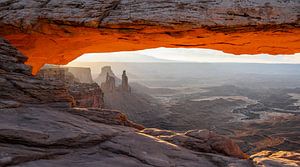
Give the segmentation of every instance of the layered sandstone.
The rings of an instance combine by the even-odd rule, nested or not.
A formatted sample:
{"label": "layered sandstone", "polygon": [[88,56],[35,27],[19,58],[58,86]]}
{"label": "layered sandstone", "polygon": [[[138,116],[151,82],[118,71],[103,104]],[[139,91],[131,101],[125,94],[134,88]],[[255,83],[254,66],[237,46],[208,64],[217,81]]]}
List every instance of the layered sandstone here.
{"label": "layered sandstone", "polygon": [[14,48],[4,39],[0,38],[0,108],[15,107],[21,106],[23,103],[30,104],[46,104],[49,106],[63,107],[70,106],[74,106],[74,99],[67,91],[64,84],[56,82],[50,82],[43,80],[39,80],[31,75],[31,67],[23,63],[28,59]]}
{"label": "layered sandstone", "polygon": [[275,166],[281,167],[282,166],[289,167],[293,167],[300,166],[300,153],[295,152],[283,151],[276,151],[278,152],[272,151],[263,151],[253,155],[250,157],[254,162],[256,165],[260,167]]}
{"label": "layered sandstone", "polygon": [[68,85],[68,89],[69,93],[73,96],[76,102],[76,106],[79,107],[84,107],[103,108],[104,106],[104,97],[103,92],[99,86],[95,83],[87,84],[89,83],[73,83],[75,84],[70,84]]}
{"label": "layered sandstone", "polygon": [[151,128],[149,129],[145,129],[141,132],[157,137],[158,138],[169,142],[195,151],[213,153],[218,153],[239,158],[247,158],[248,156],[242,152],[237,144],[235,143],[230,139],[220,135],[208,130],[191,130],[184,133],[176,133],[172,131],[166,130],[162,130]]}
{"label": "layered sandstone", "polygon": [[[50,68],[46,68],[42,69],[37,73],[36,77],[42,79],[42,80],[51,81],[56,83],[60,83],[64,84],[69,94],[74,98],[76,107],[84,107],[103,108],[104,106],[103,93],[101,89],[98,85],[97,83],[83,83],[81,82],[82,80],[87,81],[89,80],[85,80],[81,76],[79,80],[77,77],[76,77],[70,72],[70,68],[68,67],[61,68],[55,67],[51,68],[50,66]],[[71,71],[75,72],[73,67]],[[86,76],[91,76],[91,74],[90,74]],[[89,71],[90,73],[90,70],[86,70]]]}
{"label": "layered sandstone", "polygon": [[46,63],[55,64],[65,64],[84,53],[97,52],[107,52],[162,47],[186,47],[215,49],[234,54],[257,54],[261,53],[278,54],[291,54],[299,52],[299,10],[300,2],[296,0],[281,0],[275,1],[271,0],[225,1],[214,0],[210,1],[188,1],[184,0],[146,1],[111,0],[107,1],[99,0],[87,0],[81,1],[77,0],[63,1],[50,0],[32,1],[19,0],[11,1],[6,0],[0,3],[0,34],[11,41],[14,45],[29,57],[28,64],[32,64],[34,73]]}
{"label": "layered sandstone", "polygon": [[78,79],[80,83],[92,83],[94,82],[92,78],[91,71],[91,69],[90,68],[80,67],[68,67],[68,72],[72,73],[74,76],[74,77]]}

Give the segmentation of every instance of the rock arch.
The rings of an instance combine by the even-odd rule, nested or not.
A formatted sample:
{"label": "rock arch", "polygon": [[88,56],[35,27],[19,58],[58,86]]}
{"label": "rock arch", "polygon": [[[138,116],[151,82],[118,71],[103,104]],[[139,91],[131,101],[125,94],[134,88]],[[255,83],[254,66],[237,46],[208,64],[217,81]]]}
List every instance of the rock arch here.
{"label": "rock arch", "polygon": [[300,41],[299,12],[300,2],[296,0],[287,1],[283,0],[274,1],[270,0],[262,0],[258,2],[254,0],[242,1],[202,1],[188,2],[184,0],[150,1],[118,0],[82,0],[61,1],[47,0],[26,2],[22,0],[6,1],[0,3],[0,35],[7,39],[20,50],[29,57],[27,64],[32,65],[34,74],[44,63],[65,64],[84,53],[99,52],[125,51],[159,47],[184,47],[217,49],[228,53],[241,54],[257,54],[262,53],[275,54],[292,54],[300,52]]}

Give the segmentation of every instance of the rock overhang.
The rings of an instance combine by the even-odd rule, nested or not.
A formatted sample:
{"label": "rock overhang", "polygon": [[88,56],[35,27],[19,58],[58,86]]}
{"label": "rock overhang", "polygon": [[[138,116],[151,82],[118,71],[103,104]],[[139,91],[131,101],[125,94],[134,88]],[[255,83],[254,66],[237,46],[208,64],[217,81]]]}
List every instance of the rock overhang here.
{"label": "rock overhang", "polygon": [[112,0],[107,1],[101,0],[87,0],[81,1],[77,0],[63,1],[47,0],[26,2],[22,0],[8,1],[0,3],[0,35],[7,39],[20,50],[29,57],[28,64],[32,65],[34,74],[44,63],[59,64],[66,64],[84,53],[99,52],[130,51],[136,50],[161,47],[209,48],[235,54],[258,54],[262,53],[273,54],[292,54],[300,52],[300,39],[299,16],[300,2],[296,0],[285,1],[281,0],[277,1],[263,0],[258,2],[254,0],[246,1],[188,1],[183,0],[147,1]]}

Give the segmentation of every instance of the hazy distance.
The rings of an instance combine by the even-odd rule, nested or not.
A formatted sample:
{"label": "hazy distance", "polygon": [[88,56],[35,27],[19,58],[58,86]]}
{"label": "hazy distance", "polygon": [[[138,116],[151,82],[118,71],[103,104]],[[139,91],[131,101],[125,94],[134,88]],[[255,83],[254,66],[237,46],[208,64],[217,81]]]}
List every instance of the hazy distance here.
{"label": "hazy distance", "polygon": [[223,63],[227,62],[238,63],[273,63],[296,64],[300,64],[300,53],[295,54],[291,55],[271,55],[267,54],[247,55],[236,55],[222,52],[217,50],[207,49],[189,48],[191,49],[183,48],[157,48],[153,49],[149,49],[136,51],[130,51],[107,53],[91,53],[85,54],[77,58],[72,62],[194,62],[207,63],[205,62],[214,63]]}

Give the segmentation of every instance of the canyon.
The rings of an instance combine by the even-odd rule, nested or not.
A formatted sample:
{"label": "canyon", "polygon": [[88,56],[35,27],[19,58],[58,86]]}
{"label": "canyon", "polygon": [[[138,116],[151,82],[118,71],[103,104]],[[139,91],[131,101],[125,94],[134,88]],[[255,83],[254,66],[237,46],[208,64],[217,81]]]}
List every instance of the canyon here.
{"label": "canyon", "polygon": [[171,166],[176,165],[187,166],[238,166],[246,166],[275,164],[280,165],[287,165],[300,164],[292,157],[298,157],[297,153],[289,152],[264,152],[251,156],[248,160],[243,158],[248,158],[232,140],[208,130],[194,130],[181,133],[171,131],[145,128],[128,120],[125,115],[118,111],[98,108],[75,108],[74,98],[69,93],[66,85],[56,81],[32,76],[30,66],[23,64],[26,58],[6,41],[1,39],[0,49],[1,53],[1,73],[0,116],[1,120],[0,141],[0,166],[70,166],[98,166],[103,163],[107,166]]}
{"label": "canyon", "polygon": [[[101,75],[105,76],[103,69],[109,69],[111,76],[120,82],[114,85],[115,90],[104,92],[106,107],[120,110],[126,114],[130,119],[147,127],[171,130],[181,133],[193,129],[208,129],[230,137],[240,146],[243,151],[251,155],[264,150],[277,150],[294,151],[299,152],[300,148],[299,137],[299,129],[300,122],[298,101],[300,79],[299,72],[299,65],[264,64],[212,63],[207,64],[203,63],[184,63],[180,62],[164,63],[110,63],[102,62],[80,63],[70,63],[70,65],[91,67],[92,71],[98,73],[101,68]],[[130,81],[131,93],[126,93],[116,89],[122,82],[117,76],[122,75],[123,69],[127,69]],[[114,69],[115,73],[111,70]]]}

